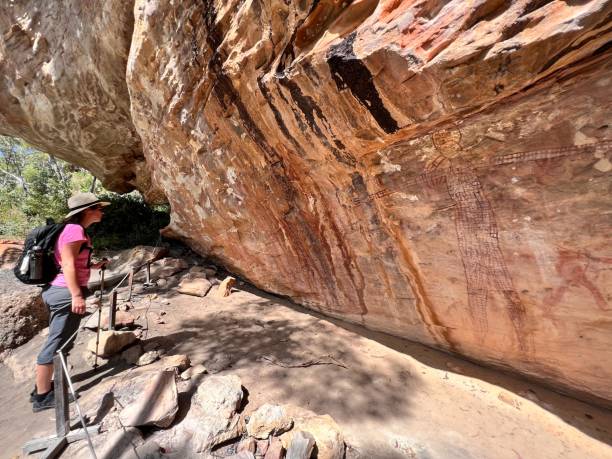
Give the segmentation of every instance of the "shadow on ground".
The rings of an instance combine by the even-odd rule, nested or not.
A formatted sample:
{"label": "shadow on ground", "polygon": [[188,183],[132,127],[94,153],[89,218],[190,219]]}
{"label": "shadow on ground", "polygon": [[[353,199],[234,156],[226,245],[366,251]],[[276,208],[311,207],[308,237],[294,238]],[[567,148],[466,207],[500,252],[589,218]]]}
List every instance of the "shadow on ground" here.
{"label": "shadow on ground", "polygon": [[[279,298],[266,292],[262,292],[249,286],[244,290],[274,301],[301,313],[307,314],[329,322],[341,328],[377,342],[396,351],[414,358],[428,367],[450,372],[449,362],[461,368],[461,374],[484,381],[530,399],[549,412],[591,437],[612,446],[612,411],[595,401],[585,402],[564,393],[558,392],[554,388],[529,379],[521,375],[502,369],[482,366],[459,355],[453,354],[381,332],[370,330],[362,326],[326,316],[297,305],[286,299]],[[572,408],[568,408],[568,400],[572,401]]]}
{"label": "shadow on ground", "polygon": [[[419,381],[404,369],[395,369],[391,362],[384,374],[393,376],[384,378],[368,372],[363,366],[363,355],[356,352],[338,337],[327,333],[320,322],[321,332],[310,329],[306,334],[299,324],[292,323],[287,320],[252,320],[227,312],[219,312],[209,319],[189,320],[179,324],[182,331],[165,336],[178,344],[173,351],[198,357],[214,366],[216,361],[225,361],[231,370],[265,373],[265,380],[274,381],[275,397],[280,400],[291,400],[295,404],[321,412],[343,413],[347,416],[360,415],[377,419],[409,416],[409,400],[411,392]],[[248,387],[252,391],[257,391],[259,387]],[[273,302],[265,301],[260,307]]]}

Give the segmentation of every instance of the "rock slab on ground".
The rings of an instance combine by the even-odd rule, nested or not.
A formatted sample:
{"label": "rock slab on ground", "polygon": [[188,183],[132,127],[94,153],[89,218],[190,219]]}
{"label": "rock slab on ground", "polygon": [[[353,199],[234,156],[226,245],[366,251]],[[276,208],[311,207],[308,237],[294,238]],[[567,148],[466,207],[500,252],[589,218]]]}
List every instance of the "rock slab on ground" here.
{"label": "rock slab on ground", "polygon": [[160,358],[160,352],[157,350],[152,350],[144,353],[139,357],[136,363],[139,366],[143,366],[148,365],[156,361]]}
{"label": "rock slab on ground", "polygon": [[188,380],[195,376],[206,373],[208,372],[207,368],[203,365],[202,364],[198,364],[191,367],[182,372],[180,376],[182,380]]}
{"label": "rock slab on ground", "polygon": [[294,426],[292,430],[281,435],[280,438],[285,449],[289,450],[294,434],[301,431],[306,432],[312,435],[316,443],[317,455],[318,459],[342,459],[344,456],[345,446],[344,439],[339,427],[332,417],[328,415],[321,415],[294,419]]}
{"label": "rock slab on ground", "polygon": [[173,451],[188,446],[191,452],[199,454],[208,451],[216,445],[240,436],[244,430],[244,426],[236,412],[242,402],[243,392],[241,381],[239,377],[234,375],[214,375],[205,378],[199,385],[192,399],[190,410],[180,422],[169,430],[156,433],[155,440],[163,447]]}
{"label": "rock slab on ground", "polygon": [[165,356],[162,361],[163,367],[167,370],[175,369],[179,372],[186,370],[191,364],[190,360],[188,356],[183,354],[179,354],[177,355]]}
{"label": "rock slab on ground", "polygon": [[204,297],[212,287],[212,283],[207,278],[205,273],[191,272],[184,276],[179,284],[177,289],[179,293],[196,296]]}
{"label": "rock slab on ground", "polygon": [[278,405],[264,404],[252,413],[247,424],[247,431],[250,436],[260,439],[265,439],[272,435],[279,435],[291,429],[293,421],[283,406]]}
{"label": "rock slab on ground", "polygon": [[144,389],[136,401],[125,407],[121,412],[119,417],[123,425],[128,426],[137,426],[154,425],[158,427],[165,428],[171,424],[175,417],[178,411],[178,393],[175,378],[175,373],[172,371],[161,371],[154,376],[150,382]]}
{"label": "rock slab on ground", "polygon": [[280,439],[276,437],[272,438],[269,446],[265,454],[264,459],[282,459],[285,455],[285,449]]}
{"label": "rock slab on ground", "polygon": [[98,350],[97,354],[104,357],[114,355],[137,340],[136,335],[130,331],[99,331],[99,342],[97,347],[96,344],[96,337],[91,338],[87,345],[87,349],[92,353],[96,353],[96,349]]}
{"label": "rock slab on ground", "polygon": [[[292,435],[288,449],[287,447],[286,459],[310,459],[315,446],[315,439],[311,433],[303,431],[297,431]],[[319,453],[316,458],[322,457]]]}

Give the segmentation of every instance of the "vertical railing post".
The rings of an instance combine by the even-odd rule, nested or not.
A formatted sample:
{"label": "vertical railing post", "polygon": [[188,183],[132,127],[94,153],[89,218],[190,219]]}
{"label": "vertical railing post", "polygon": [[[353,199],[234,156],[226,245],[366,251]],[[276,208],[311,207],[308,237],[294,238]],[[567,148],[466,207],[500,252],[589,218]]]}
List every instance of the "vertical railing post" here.
{"label": "vertical railing post", "polygon": [[65,437],[70,432],[69,417],[69,408],[67,384],[66,377],[63,370],[61,358],[58,352],[53,358],[54,374],[54,390],[55,404],[56,424],[57,438]]}
{"label": "vertical railing post", "polygon": [[131,301],[132,297],[133,287],[133,283],[135,271],[134,268],[131,268],[129,275],[128,282],[129,288],[129,292],[127,301]]}
{"label": "vertical railing post", "polygon": [[117,295],[117,291],[113,290],[111,294],[111,298],[109,312],[109,325],[108,329],[111,330],[115,330],[116,313]]}

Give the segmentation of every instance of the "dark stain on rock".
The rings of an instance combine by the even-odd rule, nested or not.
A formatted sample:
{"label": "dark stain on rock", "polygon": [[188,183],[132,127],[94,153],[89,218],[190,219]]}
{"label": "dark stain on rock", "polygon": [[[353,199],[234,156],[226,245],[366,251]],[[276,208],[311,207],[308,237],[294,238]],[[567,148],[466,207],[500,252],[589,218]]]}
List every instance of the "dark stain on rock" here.
{"label": "dark stain on rock", "polygon": [[332,132],[330,124],[320,108],[310,96],[304,95],[300,88],[295,82],[283,77],[278,80],[280,84],[288,89],[292,99],[303,114],[309,127],[317,136],[321,141],[332,153],[338,161],[349,166],[354,167],[356,163],[355,157],[344,149],[344,145],[332,135],[334,142],[336,146],[331,145],[329,141],[317,123],[315,115],[324,123],[328,131]]}
{"label": "dark stain on rock", "polygon": [[314,0],[312,4],[308,14],[302,19],[298,22],[290,39],[284,49],[279,60],[279,63],[276,69],[277,76],[281,77],[284,75],[286,68],[290,67],[295,59],[295,43],[299,32],[301,28],[304,23],[316,8],[320,0]]}
{"label": "dark stain on rock", "polygon": [[338,90],[350,89],[352,94],[370,113],[382,129],[389,134],[396,132],[399,128],[396,121],[384,105],[373,82],[373,77],[369,70],[359,58],[355,55],[353,47],[356,34],[354,31],[338,44],[330,47],[326,59]]}
{"label": "dark stain on rock", "polygon": [[300,146],[296,140],[291,134],[287,128],[281,115],[278,109],[274,104],[270,91],[262,80],[261,78],[257,78],[257,83],[269,107],[273,113],[275,119],[281,131],[288,140],[290,141],[297,151],[301,150]]}
{"label": "dark stain on rock", "polygon": [[[297,123],[300,130],[306,136],[308,129],[297,109],[289,101],[285,96],[281,90],[277,90],[278,95],[282,100],[291,110]],[[308,140],[312,145],[312,140],[308,134]]]}
{"label": "dark stain on rock", "polygon": [[[288,204],[288,209],[277,220],[285,233],[294,235],[288,241],[299,256],[298,261],[302,262],[303,269],[310,273],[312,286],[324,284],[333,304],[340,304],[336,291],[337,287],[335,283],[336,275],[333,263],[323,252],[330,251],[327,243],[319,232],[319,222],[310,222],[300,209],[298,202],[299,192],[293,184],[292,176],[297,182],[297,178],[290,167],[284,163],[283,159],[270,145],[242,102],[230,79],[224,72],[222,66],[222,57],[218,50],[223,39],[215,24],[216,9],[210,0],[204,0],[203,13],[204,21],[208,31],[207,43],[213,53],[209,65],[210,78],[215,81],[212,92],[223,110],[228,111],[235,107],[248,135],[262,151],[270,167],[271,177],[275,180],[270,184],[279,187],[284,201]],[[311,107],[311,113],[319,108]],[[275,191],[271,189],[271,195],[277,195]]]}
{"label": "dark stain on rock", "polygon": [[209,71],[214,80],[212,91],[223,110],[229,112],[235,108],[249,137],[259,146],[269,163],[273,163],[279,160],[280,157],[269,144],[261,131],[252,118],[246,107],[240,99],[239,95],[230,79],[225,73],[222,66],[222,57],[219,50],[222,39],[221,33],[215,25],[215,18],[216,12],[214,6],[209,0],[205,0],[203,13],[204,17],[204,21],[208,31],[206,39],[212,53],[209,64]]}

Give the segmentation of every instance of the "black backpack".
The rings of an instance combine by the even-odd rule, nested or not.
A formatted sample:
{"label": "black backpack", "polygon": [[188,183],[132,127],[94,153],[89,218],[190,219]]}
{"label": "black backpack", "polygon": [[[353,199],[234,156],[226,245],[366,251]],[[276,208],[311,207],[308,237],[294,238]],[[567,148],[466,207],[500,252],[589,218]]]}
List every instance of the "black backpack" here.
{"label": "black backpack", "polygon": [[27,235],[24,245],[24,249],[15,266],[13,271],[18,280],[26,284],[42,285],[51,282],[60,271],[60,267],[56,263],[54,257],[54,252],[55,244],[61,232],[65,226],[64,222],[57,224],[53,223],[35,228]]}

